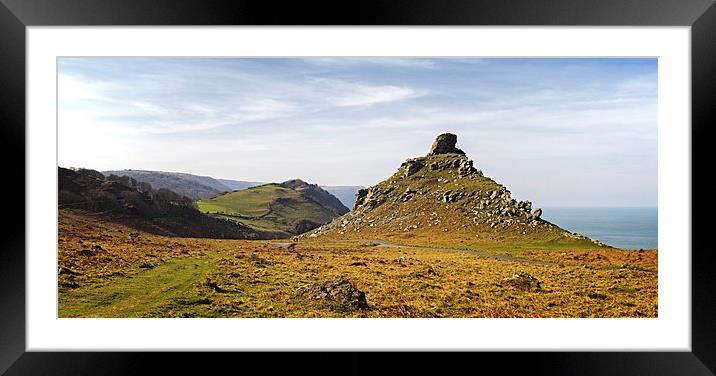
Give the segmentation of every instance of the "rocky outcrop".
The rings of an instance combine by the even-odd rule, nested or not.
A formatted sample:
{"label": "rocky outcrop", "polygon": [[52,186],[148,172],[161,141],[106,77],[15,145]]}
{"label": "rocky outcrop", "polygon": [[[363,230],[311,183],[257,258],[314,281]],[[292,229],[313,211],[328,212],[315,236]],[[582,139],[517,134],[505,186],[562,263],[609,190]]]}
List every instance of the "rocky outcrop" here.
{"label": "rocky outcrop", "polygon": [[407,159],[394,174],[382,182],[357,192],[355,205],[352,211],[318,228],[305,236],[312,237],[333,236],[378,239],[383,236],[405,239],[464,239],[472,241],[499,240],[508,237],[514,241],[524,240],[530,244],[536,239],[564,240],[561,235],[570,233],[541,218],[542,209],[532,210],[532,202],[513,199],[509,190],[504,186],[485,176],[463,152],[455,148],[456,139],[455,135],[445,134],[437,137],[429,155]]}
{"label": "rocky outcrop", "polygon": [[542,209],[541,208],[537,208],[532,214],[532,217],[536,219],[541,217],[542,213]]}
{"label": "rocky outcrop", "polygon": [[416,173],[424,167],[424,163],[421,159],[417,158],[415,159],[409,159],[405,162],[400,167],[403,172],[402,177],[408,177]]}
{"label": "rocky outcrop", "polygon": [[[535,216],[531,211],[532,202],[528,201],[519,201],[512,199],[510,191],[503,188],[498,190],[484,192],[477,196],[478,198],[477,203],[472,210],[473,216],[473,222],[477,224],[482,223],[488,224],[491,228],[502,227],[508,227],[514,225],[523,225],[531,227],[535,227],[540,225],[547,226],[551,225],[547,222],[539,220],[539,216]],[[538,210],[541,215],[541,209]]]}
{"label": "rocky outcrop", "polygon": [[483,176],[482,171],[477,170],[473,165],[473,161],[464,156],[453,159],[446,159],[433,162],[429,164],[429,169],[436,172],[445,171],[456,170],[459,177],[466,177],[470,176],[474,174],[478,176]]}
{"label": "rocky outcrop", "polygon": [[314,229],[320,226],[320,224],[310,220],[306,219],[301,219],[294,222],[288,232],[294,235],[297,235]]}
{"label": "rocky outcrop", "polygon": [[451,153],[465,155],[463,151],[457,148],[456,149],[457,137],[455,134],[449,133],[446,133],[439,135],[433,143],[430,151],[428,155],[448,154]]}
{"label": "rocky outcrop", "polygon": [[291,179],[279,184],[282,187],[292,189],[306,189],[317,185],[313,184],[310,184],[300,179]]}
{"label": "rocky outcrop", "polygon": [[308,183],[300,179],[292,179],[279,184],[281,187],[295,190],[300,193],[305,197],[331,210],[338,216],[348,213],[349,209],[343,205],[341,201],[331,194],[317,185]]}

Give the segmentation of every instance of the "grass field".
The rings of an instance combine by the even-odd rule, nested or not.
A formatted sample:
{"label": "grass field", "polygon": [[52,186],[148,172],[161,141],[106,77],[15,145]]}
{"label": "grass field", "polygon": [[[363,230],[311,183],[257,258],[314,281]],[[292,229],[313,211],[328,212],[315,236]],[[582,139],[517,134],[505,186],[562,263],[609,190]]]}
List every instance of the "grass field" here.
{"label": "grass field", "polygon": [[265,231],[273,231],[289,237],[288,231],[297,220],[307,219],[316,223],[325,223],[336,217],[334,213],[318,204],[302,197],[300,193],[292,189],[282,187],[277,184],[267,184],[255,187],[227,193],[210,198],[196,201],[199,210],[205,213],[236,221],[257,229]]}
{"label": "grass field", "polygon": [[[277,242],[162,237],[136,231],[81,212],[61,210],[59,220],[59,317],[656,317],[658,312],[657,289],[657,252],[653,250],[640,252],[611,249],[516,250],[500,254],[484,251],[473,253],[449,248],[431,249],[395,245],[385,246],[370,240],[306,240],[289,247]],[[307,298],[296,293],[303,285],[346,279],[366,294],[368,308],[350,309],[324,300]],[[517,273],[527,273],[540,281],[540,287],[522,288],[505,280]]]}

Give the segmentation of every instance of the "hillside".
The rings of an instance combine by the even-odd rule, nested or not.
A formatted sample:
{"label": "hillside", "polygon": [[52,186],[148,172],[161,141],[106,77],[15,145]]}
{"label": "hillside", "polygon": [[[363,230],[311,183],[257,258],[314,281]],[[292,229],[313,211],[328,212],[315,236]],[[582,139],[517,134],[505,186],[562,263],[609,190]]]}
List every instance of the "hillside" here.
{"label": "hillside", "polygon": [[199,210],[217,217],[232,220],[262,231],[270,231],[275,238],[287,237],[308,231],[350,211],[337,198],[314,184],[309,184],[300,180],[296,179],[277,184],[272,183],[237,191],[226,193],[210,198],[197,201]]}
{"label": "hillside", "polygon": [[111,176],[107,178],[97,171],[82,169],[76,171],[59,167],[58,172],[58,203],[60,211],[72,211],[98,219],[120,223],[136,229],[160,235],[236,239],[250,239],[263,238],[265,235],[258,231],[236,223],[207,216],[195,209],[191,200],[167,189],[162,188],[155,190],[151,185],[126,177]]}
{"label": "hillside", "polygon": [[165,188],[194,200],[198,199],[211,197],[220,193],[241,189],[258,184],[258,183],[245,182],[230,180],[221,181],[208,176],[201,176],[184,173],[140,170],[114,170],[101,172],[106,176],[114,175],[121,176],[128,176],[138,181],[147,183],[156,189]]}
{"label": "hillside", "polygon": [[[319,187],[328,192],[340,200],[342,204],[348,208],[352,208],[355,203],[355,195],[359,189],[366,188],[362,186],[335,186],[319,185]],[[231,189],[232,191],[245,189],[265,184],[267,183],[241,181],[226,179],[216,179]]]}
{"label": "hillside", "polygon": [[462,150],[456,148],[457,137],[452,134],[442,134],[436,139],[428,155],[421,157],[409,159],[401,165],[397,172],[384,181],[358,192],[353,211],[315,230],[309,237],[335,239],[375,239],[390,240],[408,244],[437,244],[504,251],[531,249],[595,248],[603,245],[580,235],[571,233],[541,218],[542,209],[532,210],[531,202],[513,200],[508,189],[477,170]]}

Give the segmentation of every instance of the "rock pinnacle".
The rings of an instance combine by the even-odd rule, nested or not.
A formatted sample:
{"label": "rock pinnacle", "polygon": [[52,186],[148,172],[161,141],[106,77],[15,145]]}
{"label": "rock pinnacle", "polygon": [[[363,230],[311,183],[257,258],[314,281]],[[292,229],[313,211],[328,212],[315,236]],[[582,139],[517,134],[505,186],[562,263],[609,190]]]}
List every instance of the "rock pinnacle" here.
{"label": "rock pinnacle", "polygon": [[451,153],[465,155],[463,151],[459,149],[455,146],[457,142],[457,135],[450,133],[445,133],[438,136],[437,137],[432,145],[430,152],[429,151],[428,156],[440,154],[446,154]]}

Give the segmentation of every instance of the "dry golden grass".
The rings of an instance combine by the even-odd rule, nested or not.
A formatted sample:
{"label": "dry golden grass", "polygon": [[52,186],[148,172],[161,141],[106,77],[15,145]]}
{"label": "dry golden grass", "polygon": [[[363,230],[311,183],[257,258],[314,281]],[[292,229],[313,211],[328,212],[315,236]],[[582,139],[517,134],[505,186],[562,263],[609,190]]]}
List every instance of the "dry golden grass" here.
{"label": "dry golden grass", "polygon": [[[290,249],[268,241],[221,240],[161,237],[135,231],[119,225],[99,222],[98,218],[82,213],[61,210],[60,215],[59,266],[77,274],[59,274],[59,317],[657,317],[657,251],[581,250],[524,250],[517,253],[520,258],[548,261],[547,265],[503,260],[456,251],[380,247],[369,241],[322,241],[300,242]],[[296,296],[295,291],[303,285],[341,279],[347,279],[365,293],[370,308],[353,310],[329,302]],[[523,289],[511,286],[503,280],[517,273],[528,273],[541,281],[541,288]]]}

